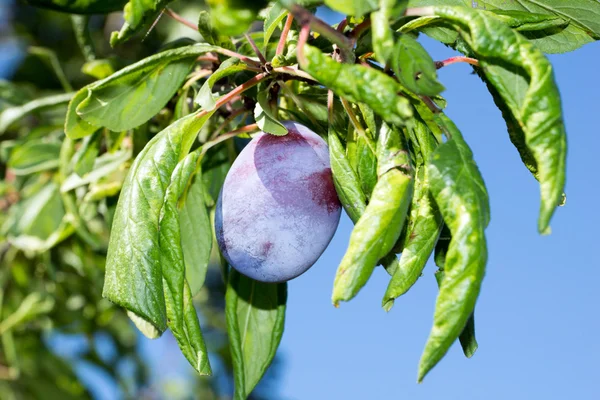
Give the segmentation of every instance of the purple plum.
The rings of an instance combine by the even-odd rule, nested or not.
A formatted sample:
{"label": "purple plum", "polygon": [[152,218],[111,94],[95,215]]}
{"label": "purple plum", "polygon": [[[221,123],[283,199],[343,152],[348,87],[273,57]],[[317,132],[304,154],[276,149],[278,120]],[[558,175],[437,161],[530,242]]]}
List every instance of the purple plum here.
{"label": "purple plum", "polygon": [[323,139],[306,127],[297,123],[288,121],[283,123],[289,131],[286,136],[275,136],[261,132],[255,136],[239,155],[226,176],[217,204],[215,220],[216,235],[221,252],[231,266],[246,276],[262,282],[284,282],[299,276],[311,267],[325,250],[332,238],[339,223],[341,208],[335,189],[331,172],[327,144]]}

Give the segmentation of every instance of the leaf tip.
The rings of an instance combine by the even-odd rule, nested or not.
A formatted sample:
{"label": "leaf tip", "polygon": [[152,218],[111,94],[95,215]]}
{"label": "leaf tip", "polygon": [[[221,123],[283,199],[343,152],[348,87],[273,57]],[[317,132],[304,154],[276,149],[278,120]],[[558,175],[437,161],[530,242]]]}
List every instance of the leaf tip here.
{"label": "leaf tip", "polygon": [[389,312],[392,308],[394,304],[394,299],[386,298],[385,297],[382,303],[382,308],[387,312]]}

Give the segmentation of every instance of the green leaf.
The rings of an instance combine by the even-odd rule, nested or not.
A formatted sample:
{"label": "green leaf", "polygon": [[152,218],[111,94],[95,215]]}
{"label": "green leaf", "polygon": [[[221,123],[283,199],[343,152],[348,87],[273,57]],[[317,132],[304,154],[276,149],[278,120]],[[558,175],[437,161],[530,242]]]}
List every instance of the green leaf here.
{"label": "green leaf", "polygon": [[72,160],[72,169],[77,175],[82,176],[93,170],[95,161],[97,159],[100,149],[100,145],[102,136],[100,132],[96,132],[94,135],[84,138],[80,146],[75,153]]}
{"label": "green leaf", "polygon": [[226,313],[227,327],[233,364],[235,388],[234,399],[239,400],[246,399],[260,380],[268,368],[275,355],[283,334],[287,293],[287,283],[274,284],[259,282],[240,274],[234,269],[230,269],[228,276],[228,283],[226,295]]}
{"label": "green leaf", "polygon": [[68,105],[64,127],[66,136],[72,139],[82,138],[92,134],[102,127],[94,125],[84,120],[77,114],[76,109],[79,104],[88,97],[88,88],[84,87],[75,93],[75,94],[71,99]]}
{"label": "green leaf", "polygon": [[427,170],[429,176],[431,192],[452,235],[445,261],[444,274],[436,304],[433,327],[425,347],[419,366],[418,381],[422,381],[425,376],[445,354],[461,333],[473,311],[484,275],[487,258],[487,248],[484,233],[490,218],[488,194],[479,171],[472,157],[472,153],[458,130],[448,118],[441,114],[440,118],[441,124],[445,127],[448,141],[440,145],[430,158]]}
{"label": "green leaf", "polygon": [[335,94],[344,98],[353,103],[365,103],[391,125],[403,125],[412,115],[412,109],[408,100],[398,95],[402,88],[395,80],[384,73],[375,69],[357,64],[344,64],[337,62],[314,47],[306,45],[304,49],[305,60],[301,60],[301,67],[323,85],[332,90]]}
{"label": "green leaf", "polygon": [[213,95],[212,90],[215,83],[224,78],[235,74],[239,72],[247,71],[248,70],[247,66],[236,58],[229,58],[220,64],[219,68],[211,74],[201,87],[194,100],[198,104],[205,110],[209,111],[214,109],[216,105],[216,96]]}
{"label": "green leaf", "polygon": [[207,3],[210,7],[210,12],[212,19],[212,25],[214,29],[224,35],[231,36],[242,34],[246,32],[254,21],[259,11],[268,5],[268,0],[255,0],[251,1],[229,0],[207,0]]}
{"label": "green leaf", "polygon": [[[203,44],[197,44],[164,51],[127,67],[103,80],[93,83],[87,87],[87,96],[76,105],[76,113],[88,123],[98,126],[104,126],[114,131],[121,131],[131,129],[140,125],[147,121],[160,111],[176,92],[190,70],[193,64],[198,56],[214,49],[214,47]],[[75,99],[79,100],[82,96],[78,93]]]}
{"label": "green leaf", "polygon": [[65,94],[61,94],[38,98],[19,106],[10,107],[3,110],[0,114],[0,135],[3,135],[10,126],[30,113],[43,111],[52,108],[64,105],[70,101],[74,94],[75,93],[67,93]]}
{"label": "green leaf", "polygon": [[38,7],[51,9],[63,12],[87,14],[104,14],[122,9],[127,0],[47,0],[26,0],[26,3]]}
{"label": "green leaf", "polygon": [[[503,99],[511,115],[518,124],[513,126],[511,138],[519,150],[526,147],[537,165],[536,172],[540,182],[541,198],[541,207],[538,228],[542,234],[550,233],[549,222],[557,206],[562,203],[565,180],[566,154],[566,135],[562,118],[560,97],[552,71],[552,65],[540,51],[522,36],[515,32],[493,17],[472,10],[461,8],[436,8],[434,13],[458,27],[463,38],[478,58],[485,74]],[[520,86],[513,84],[521,80],[505,81],[510,75],[501,72],[512,69],[523,73],[530,82],[524,94]],[[522,158],[531,167],[530,155],[521,150]]]}
{"label": "green leaf", "polygon": [[114,216],[107,257],[103,296],[149,323],[161,334],[166,328],[167,322],[159,239],[159,230],[160,214],[172,174],[180,160],[187,154],[198,132],[212,113],[204,113],[196,112],[174,122],[154,137],[139,154],[132,165],[123,187]]}
{"label": "green leaf", "polygon": [[596,0],[523,0],[512,2],[508,2],[501,0],[481,0],[476,3],[476,7],[487,10],[494,10],[519,11],[528,13],[545,14],[565,20],[569,24],[559,25],[541,30],[536,30],[534,34],[526,36],[542,51],[548,53],[561,53],[575,50],[585,44],[600,39],[600,3]]}
{"label": "green leaf", "polygon": [[16,146],[12,151],[9,159],[7,165],[15,175],[26,175],[51,169],[58,168],[58,158],[60,151],[60,144],[55,142],[48,142],[43,139],[29,140],[20,145]]}
{"label": "green leaf", "polygon": [[277,28],[280,27],[281,23],[286,17],[288,14],[288,12],[277,0],[268,10],[263,26],[264,35],[263,40],[263,45],[265,54],[267,51],[267,47],[272,35]]}
{"label": "green leaf", "polygon": [[346,212],[353,222],[356,223],[365,210],[367,201],[355,171],[351,166],[345,154],[343,146],[336,132],[332,130],[332,124],[328,134],[328,142],[331,168],[335,187],[339,198]]}
{"label": "green leaf", "polygon": [[186,279],[189,285],[192,297],[196,295],[204,284],[213,242],[213,235],[211,225],[205,204],[205,199],[204,186],[201,172],[199,171],[196,175],[187,192],[187,195],[180,208],[179,215],[181,235],[181,244],[183,251],[185,265]]}
{"label": "green leaf", "polygon": [[438,82],[435,65],[429,54],[420,44],[416,39],[406,34],[401,34],[396,41],[391,59],[390,64],[396,76],[404,86],[415,93],[430,96],[434,96],[440,93],[445,89],[443,85]]}
{"label": "green leaf", "polygon": [[111,62],[105,59],[99,60],[97,59],[86,62],[82,67],[82,72],[94,78],[99,79],[103,79],[111,75],[115,72]]}
{"label": "green leaf", "polygon": [[135,29],[146,21],[149,16],[154,16],[156,12],[161,12],[172,0],[131,0],[124,6],[123,15],[125,20],[133,30]]}
{"label": "green leaf", "polygon": [[55,302],[52,298],[40,292],[31,292],[21,302],[18,308],[10,315],[3,317],[3,319],[0,323],[0,336],[14,329],[20,325],[33,319],[43,314],[49,313],[54,307]]}
{"label": "green leaf", "polygon": [[[463,350],[463,352],[467,358],[471,358],[474,354],[478,348],[478,344],[475,336],[475,332],[474,311],[467,321],[466,325],[463,330],[459,336],[459,341]],[[439,287],[443,281],[444,277],[444,270],[438,270],[435,274],[436,281]]]}
{"label": "green leaf", "polygon": [[369,203],[354,228],[351,235],[348,248],[338,268],[335,279],[332,300],[333,304],[337,305],[340,300],[347,301],[354,297],[366,283],[378,262],[392,250],[402,231],[406,214],[412,198],[414,182],[408,154],[403,145],[400,133],[383,124],[379,134],[377,149],[378,155],[378,171],[379,179],[374,189]]}
{"label": "green leaf", "polygon": [[82,186],[95,183],[107,177],[108,177],[120,168],[131,158],[132,154],[131,149],[124,149],[113,153],[105,153],[95,159],[92,169],[88,172],[81,175],[74,173],[68,176],[61,184],[61,192],[67,192]]}
{"label": "green leaf", "polygon": [[206,42],[212,45],[218,46],[235,51],[235,47],[230,37],[229,36],[221,35],[218,31],[214,29],[211,22],[211,18],[210,14],[206,10],[202,10],[199,15],[198,29],[200,33]]}
{"label": "green leaf", "polygon": [[268,98],[269,90],[265,89],[266,90],[259,90],[257,97],[257,100],[254,111],[254,118],[260,130],[267,133],[278,136],[286,135],[289,130],[279,122],[277,117],[271,109]]}
{"label": "green leaf", "polygon": [[[171,177],[170,183],[166,191],[164,204],[160,212],[159,233],[159,246],[160,258],[164,287],[164,297],[166,306],[167,324],[177,341],[181,351],[198,373],[202,375],[210,375],[211,371],[206,348],[192,299],[192,295],[186,277],[186,263],[182,245],[183,240],[180,222],[181,213],[177,205],[180,199],[184,194],[191,178],[199,162],[199,151],[190,154],[178,163]],[[212,233],[209,226],[210,237],[212,241]],[[192,237],[187,240],[201,239]],[[205,236],[208,232],[203,232]]]}
{"label": "green leaf", "polygon": [[331,9],[340,13],[344,15],[350,15],[356,17],[360,17],[378,8],[379,4],[379,0],[324,0],[325,4]]}

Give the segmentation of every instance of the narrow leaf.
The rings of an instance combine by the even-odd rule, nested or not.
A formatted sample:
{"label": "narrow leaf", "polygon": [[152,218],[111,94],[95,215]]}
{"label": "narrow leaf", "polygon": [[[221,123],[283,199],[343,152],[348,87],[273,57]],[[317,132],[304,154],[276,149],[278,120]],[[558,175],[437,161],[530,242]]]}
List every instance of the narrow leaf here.
{"label": "narrow leaf", "polygon": [[375,69],[356,64],[345,64],[337,62],[314,47],[306,45],[304,51],[306,62],[301,60],[301,67],[322,84],[334,91],[334,93],[354,103],[365,103],[391,125],[403,125],[407,119],[412,116],[412,109],[408,100],[398,95],[402,89],[398,82],[384,73]]}
{"label": "narrow leaf", "polygon": [[177,341],[181,351],[198,373],[202,375],[210,375],[211,371],[207,352],[192,299],[190,288],[186,278],[186,264],[182,247],[182,232],[180,228],[180,213],[177,206],[179,200],[183,195],[198,163],[199,155],[197,151],[190,154],[177,165],[171,177],[171,182],[166,191],[159,224],[159,249],[164,288],[164,296],[166,307],[167,324]]}
{"label": "narrow leaf", "polygon": [[226,297],[226,313],[227,327],[233,364],[235,388],[234,399],[242,400],[247,398],[267,370],[275,355],[283,334],[287,293],[287,283],[272,284],[259,282],[240,274],[235,269],[230,269]]}
{"label": "narrow leaf", "polygon": [[228,76],[247,70],[247,66],[236,58],[229,58],[221,64],[217,70],[213,72],[209,78],[204,82],[194,100],[198,104],[205,110],[209,111],[214,109],[216,104],[216,97],[212,94],[213,85],[220,80]]}
{"label": "narrow leaf", "polygon": [[74,94],[72,93],[65,93],[67,94],[62,94],[39,98],[31,101],[19,106],[10,107],[3,110],[0,114],[0,136],[13,124],[28,114],[41,111],[55,107],[63,106],[70,101]]}
{"label": "narrow leaf", "polygon": [[354,228],[351,235],[348,248],[338,268],[335,278],[332,299],[333,304],[337,305],[340,300],[347,301],[354,297],[366,283],[379,261],[390,252],[398,239],[403,228],[404,221],[412,198],[414,182],[409,158],[398,131],[390,129],[387,125],[383,125],[379,135],[378,145],[379,179],[374,189],[369,203]]}
{"label": "narrow leaf", "polygon": [[438,147],[430,159],[427,169],[429,175],[431,191],[445,222],[449,227],[452,237],[448,247],[444,268],[445,272],[436,303],[433,327],[425,347],[419,366],[418,381],[422,381],[424,377],[446,353],[452,344],[460,335],[473,311],[483,278],[487,259],[487,248],[484,233],[490,219],[488,194],[479,171],[472,157],[472,153],[458,130],[451,121],[442,115],[441,120],[450,139]]}
{"label": "narrow leaf", "polygon": [[166,329],[166,308],[164,294],[162,268],[160,258],[159,231],[160,213],[173,171],[178,163],[188,152],[198,132],[212,113],[194,113],[176,121],[154,137],[139,154],[132,165],[123,187],[114,216],[107,256],[106,271],[103,296],[132,312],[151,324],[161,333]]}

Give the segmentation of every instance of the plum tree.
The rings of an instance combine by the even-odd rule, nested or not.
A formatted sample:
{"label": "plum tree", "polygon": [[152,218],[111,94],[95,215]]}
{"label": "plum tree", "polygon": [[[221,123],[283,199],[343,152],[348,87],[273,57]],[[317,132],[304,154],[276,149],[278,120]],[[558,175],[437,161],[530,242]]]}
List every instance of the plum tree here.
{"label": "plum tree", "polygon": [[289,134],[282,136],[276,136],[261,132],[247,145],[234,162],[224,182],[217,204],[215,226],[219,248],[230,265],[246,276],[264,282],[283,282],[299,276],[311,267],[327,247],[339,223],[341,208],[334,186],[330,167],[328,149],[324,140],[308,128],[295,122],[284,122]]}

